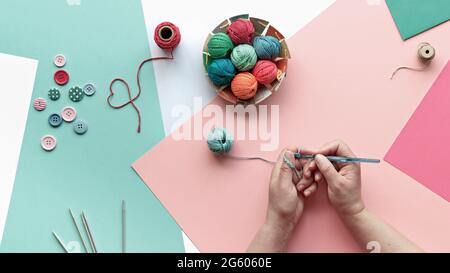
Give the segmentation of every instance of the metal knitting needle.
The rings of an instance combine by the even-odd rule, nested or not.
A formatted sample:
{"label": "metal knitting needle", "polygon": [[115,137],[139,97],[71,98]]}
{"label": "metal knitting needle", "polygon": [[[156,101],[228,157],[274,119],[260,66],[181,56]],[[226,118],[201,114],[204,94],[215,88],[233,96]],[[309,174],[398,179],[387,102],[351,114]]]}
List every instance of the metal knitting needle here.
{"label": "metal knitting needle", "polygon": [[70,207],[69,210],[69,211],[74,224],[77,230],[79,236],[85,249],[86,253],[88,253],[88,249],[85,241],[82,235],[80,230],[73,213]]}
{"label": "metal knitting needle", "polygon": [[122,200],[122,253],[125,253],[126,251],[126,209],[125,202],[126,201]]}
{"label": "metal knitting needle", "polygon": [[[376,164],[382,162],[378,159],[360,158],[347,157],[337,156],[326,156],[327,159],[334,162],[345,163],[374,163]],[[294,153],[294,157],[297,159],[314,159],[315,155],[306,155],[298,153]]]}
{"label": "metal knitting needle", "polygon": [[66,247],[61,238],[53,231],[52,233],[62,247],[65,251],[67,253],[69,253],[69,251]]}
{"label": "metal knitting needle", "polygon": [[85,229],[87,234],[88,234],[88,238],[91,245],[91,247],[94,253],[98,253],[96,247],[94,240],[86,218],[84,214],[84,212],[82,212],[81,216],[83,223]]}

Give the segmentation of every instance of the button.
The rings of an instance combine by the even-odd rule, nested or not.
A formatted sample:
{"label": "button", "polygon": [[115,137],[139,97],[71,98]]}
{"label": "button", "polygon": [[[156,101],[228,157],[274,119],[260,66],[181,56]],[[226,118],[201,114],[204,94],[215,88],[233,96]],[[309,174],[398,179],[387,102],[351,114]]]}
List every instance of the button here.
{"label": "button", "polygon": [[46,106],[46,100],[43,98],[39,98],[35,99],[34,103],[34,107],[37,111],[41,111],[45,110]]}
{"label": "button", "polygon": [[59,70],[55,72],[54,77],[55,82],[59,85],[66,85],[69,80],[69,74],[64,70]]}
{"label": "button", "polygon": [[41,140],[41,146],[44,150],[48,151],[52,151],[56,147],[57,141],[55,137],[51,135],[45,135]]}
{"label": "button", "polygon": [[60,96],[60,91],[58,89],[54,88],[53,88],[48,91],[48,95],[51,100],[55,101],[59,99],[61,95]]}
{"label": "button", "polygon": [[96,89],[94,85],[90,83],[86,84],[83,88],[83,92],[88,96],[92,96],[96,91]]}
{"label": "button", "polygon": [[61,113],[61,116],[63,120],[67,122],[71,122],[75,120],[77,115],[75,108],[69,106],[65,106],[67,107],[64,107]]}
{"label": "button", "polygon": [[63,67],[66,63],[66,57],[62,54],[57,54],[54,58],[54,64],[58,67]]}
{"label": "button", "polygon": [[52,113],[49,117],[48,122],[49,120],[49,124],[53,127],[57,127],[61,125],[62,121],[62,119],[60,115],[56,113]]}
{"label": "button", "polygon": [[82,135],[83,134],[87,132],[88,128],[88,126],[86,122],[82,120],[76,120],[73,126],[75,133]]}
{"label": "button", "polygon": [[78,102],[82,100],[84,96],[83,90],[79,87],[77,86],[73,86],[75,87],[70,88],[69,93],[68,92],[70,100],[72,100],[74,102]]}

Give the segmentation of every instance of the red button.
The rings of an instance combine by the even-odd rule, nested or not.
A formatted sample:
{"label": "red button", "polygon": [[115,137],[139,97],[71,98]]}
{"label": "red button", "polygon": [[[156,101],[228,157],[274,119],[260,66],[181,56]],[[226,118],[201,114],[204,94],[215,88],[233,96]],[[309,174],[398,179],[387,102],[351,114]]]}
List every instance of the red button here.
{"label": "red button", "polygon": [[64,85],[68,83],[69,79],[69,74],[64,70],[59,70],[55,72],[54,77],[55,82],[59,85]]}

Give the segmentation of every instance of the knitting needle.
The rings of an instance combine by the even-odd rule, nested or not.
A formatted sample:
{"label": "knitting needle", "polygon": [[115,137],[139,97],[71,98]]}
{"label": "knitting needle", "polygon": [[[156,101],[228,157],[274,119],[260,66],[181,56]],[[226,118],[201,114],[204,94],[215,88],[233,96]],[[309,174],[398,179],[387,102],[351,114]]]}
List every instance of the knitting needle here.
{"label": "knitting needle", "polygon": [[[359,158],[348,157],[334,156],[326,156],[327,159],[331,161],[342,163],[380,163],[381,161],[377,159]],[[294,157],[297,159],[314,159],[315,155],[305,155],[298,153],[294,153]]]}
{"label": "knitting needle", "polygon": [[125,253],[126,251],[126,209],[125,202],[126,201],[122,200],[122,253]]}
{"label": "knitting needle", "polygon": [[84,212],[82,212],[81,216],[83,223],[85,229],[88,235],[88,238],[91,245],[91,247],[94,253],[97,253],[97,251],[95,243],[93,239],[93,237],[90,229],[86,218],[84,214]]}
{"label": "knitting needle", "polygon": [[77,230],[79,236],[82,242],[85,249],[86,253],[88,253],[88,249],[85,241],[82,235],[78,225],[76,221],[73,213],[70,207],[69,210],[69,211],[74,224]]}
{"label": "knitting needle", "polygon": [[65,251],[67,253],[69,253],[69,250],[68,250],[63,242],[59,236],[53,231],[54,232],[52,232],[54,236]]}

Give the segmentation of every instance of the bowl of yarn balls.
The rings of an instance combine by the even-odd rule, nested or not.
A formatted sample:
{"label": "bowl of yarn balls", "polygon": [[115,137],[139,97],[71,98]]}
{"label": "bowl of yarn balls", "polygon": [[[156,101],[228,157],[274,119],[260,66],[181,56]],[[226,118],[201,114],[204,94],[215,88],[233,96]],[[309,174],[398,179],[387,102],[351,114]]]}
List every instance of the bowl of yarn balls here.
{"label": "bowl of yarn balls", "polygon": [[214,29],[207,37],[203,50],[203,62],[210,82],[220,97],[233,104],[259,104],[278,90],[286,75],[288,60],[290,56],[288,47],[283,36],[267,21],[249,16],[249,14],[235,16],[225,20]]}

